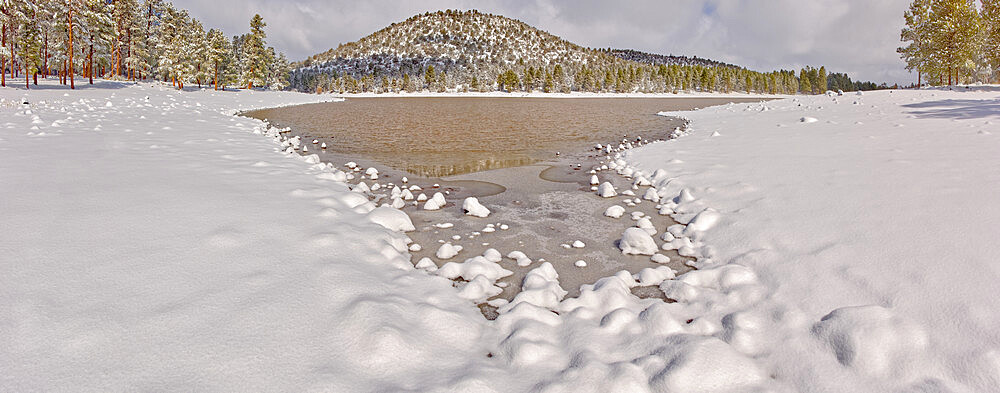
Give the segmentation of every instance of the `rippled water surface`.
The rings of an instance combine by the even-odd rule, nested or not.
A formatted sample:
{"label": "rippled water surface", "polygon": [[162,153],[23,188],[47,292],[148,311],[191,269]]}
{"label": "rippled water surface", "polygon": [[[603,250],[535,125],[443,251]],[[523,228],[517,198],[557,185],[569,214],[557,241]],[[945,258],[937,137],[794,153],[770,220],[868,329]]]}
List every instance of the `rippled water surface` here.
{"label": "rippled water surface", "polygon": [[[431,98],[351,98],[344,102],[312,104],[248,112],[248,116],[268,120],[279,127],[289,127],[306,142],[316,139],[327,144],[329,151],[350,156],[364,157],[417,175],[438,177],[498,168],[524,165],[553,158],[557,151],[579,151],[599,142],[640,135],[647,139],[664,138],[680,124],[679,120],[655,115],[658,111],[684,110],[740,101],[726,98],[498,98],[476,97],[435,97]],[[319,150],[310,143],[310,149]]]}

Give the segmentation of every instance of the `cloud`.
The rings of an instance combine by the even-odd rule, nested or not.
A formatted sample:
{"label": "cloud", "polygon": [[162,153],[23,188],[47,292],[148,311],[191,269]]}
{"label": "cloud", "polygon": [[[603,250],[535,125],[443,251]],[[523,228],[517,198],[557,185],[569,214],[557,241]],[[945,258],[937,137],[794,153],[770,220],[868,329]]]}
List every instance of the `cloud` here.
{"label": "cloud", "polygon": [[304,0],[174,0],[175,5],[189,10],[208,27],[222,28],[230,36],[247,31],[250,17],[259,12],[268,24],[267,30],[269,43],[293,59],[299,59],[360,38],[386,26],[423,12],[447,9],[476,9],[518,19],[583,46],[629,48],[658,53],[704,57],[736,64],[757,70],[798,69],[806,65],[825,65],[829,71],[846,72],[856,79],[909,83],[916,77],[907,73],[894,50],[900,45],[899,34],[908,0],[678,0],[674,1],[654,0],[619,1],[499,0],[488,1],[448,0],[403,1]]}

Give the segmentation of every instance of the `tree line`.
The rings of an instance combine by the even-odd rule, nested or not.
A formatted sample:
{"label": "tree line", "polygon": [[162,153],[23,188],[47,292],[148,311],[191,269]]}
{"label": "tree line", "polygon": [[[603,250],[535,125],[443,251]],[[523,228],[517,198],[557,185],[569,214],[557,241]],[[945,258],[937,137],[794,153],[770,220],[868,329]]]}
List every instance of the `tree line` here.
{"label": "tree line", "polygon": [[307,92],[364,93],[391,93],[425,91],[436,92],[490,92],[494,91],[515,92],[533,92],[654,93],[678,93],[682,91],[735,92],[770,94],[821,94],[829,90],[855,91],[888,88],[885,84],[877,85],[871,82],[854,82],[845,74],[827,74],[825,67],[804,67],[797,74],[793,70],[780,70],[766,73],[728,66],[627,64],[589,66],[573,64],[548,66],[527,64],[521,61],[512,67],[489,69],[470,67],[451,61],[433,61],[426,65],[369,71],[369,67],[352,67],[363,71],[341,72],[305,67],[292,70],[289,85],[294,89]]}
{"label": "tree line", "polygon": [[289,64],[285,56],[266,45],[265,23],[259,14],[250,19],[250,32],[228,38],[221,30],[211,29],[205,31],[202,23],[171,3],[163,0],[0,0],[0,86],[6,86],[8,78],[24,77],[25,87],[30,89],[31,82],[37,85],[38,77],[58,77],[60,83],[75,89],[75,76],[86,78],[91,85],[95,77],[117,80],[158,80],[169,82],[180,90],[185,84],[212,85],[217,89],[234,85],[248,88],[261,87],[281,89],[286,87]]}
{"label": "tree line", "polygon": [[996,80],[1000,61],[1000,0],[981,0],[981,7],[977,7],[975,0],[914,0],[904,14],[905,25],[901,32],[901,39],[906,45],[897,49],[909,71],[916,71],[918,75],[918,86],[923,84],[925,80],[934,85],[961,83],[988,82]]}

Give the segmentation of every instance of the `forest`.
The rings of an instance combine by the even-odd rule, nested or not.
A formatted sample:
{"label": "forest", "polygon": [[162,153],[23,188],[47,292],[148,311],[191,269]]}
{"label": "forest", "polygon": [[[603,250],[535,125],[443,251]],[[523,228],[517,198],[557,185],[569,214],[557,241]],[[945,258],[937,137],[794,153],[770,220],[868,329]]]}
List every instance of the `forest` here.
{"label": "forest", "polygon": [[92,84],[95,78],[132,81],[161,80],[181,90],[186,84],[210,85],[217,89],[229,87],[286,89],[289,63],[284,55],[266,44],[265,23],[260,15],[255,15],[250,21],[248,33],[228,37],[224,32],[214,29],[205,30],[203,24],[186,11],[162,0],[0,0],[0,85],[7,86],[7,78],[24,77],[25,88],[37,85],[39,77],[57,77],[60,83],[75,89],[77,76]]}

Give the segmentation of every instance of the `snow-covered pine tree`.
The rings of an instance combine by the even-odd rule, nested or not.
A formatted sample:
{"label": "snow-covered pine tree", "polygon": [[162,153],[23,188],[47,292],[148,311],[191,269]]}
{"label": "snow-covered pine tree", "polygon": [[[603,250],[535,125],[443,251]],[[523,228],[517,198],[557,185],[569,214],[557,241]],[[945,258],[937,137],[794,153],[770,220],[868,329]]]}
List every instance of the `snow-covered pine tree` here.
{"label": "snow-covered pine tree", "polygon": [[12,12],[13,0],[0,0],[0,86],[6,86],[6,78],[9,62],[11,71],[13,68],[13,56],[12,49],[8,47],[8,41],[12,44],[13,40],[9,38],[13,29],[12,24]]}
{"label": "snow-covered pine tree", "polygon": [[157,75],[158,60],[160,56],[157,49],[161,33],[162,19],[165,5],[162,0],[145,0],[140,11],[141,15],[137,24],[140,31],[137,35],[141,38],[141,51],[144,56],[145,72],[140,75],[140,79],[146,79],[147,77]]}
{"label": "snow-covered pine tree", "polygon": [[26,89],[30,89],[29,82],[29,76],[35,76],[40,69],[41,65],[41,34],[40,29],[36,21],[38,9],[36,4],[29,2],[19,2],[15,1],[12,8],[16,34],[15,39],[16,43],[17,53],[24,71],[25,85]]}
{"label": "snow-covered pine tree", "polygon": [[[220,30],[210,29],[207,34],[207,38],[209,47],[208,54],[208,61],[209,65],[212,69],[212,79],[215,90],[218,90],[220,82],[220,76],[225,77],[225,70],[227,63],[230,58],[231,44]],[[225,89],[226,83],[222,81],[223,89]]]}
{"label": "snow-covered pine tree", "polygon": [[241,59],[243,63],[241,67],[243,72],[241,78],[247,86],[248,89],[252,89],[254,85],[263,86],[266,82],[265,80],[268,63],[268,54],[265,45],[266,33],[263,31],[266,24],[263,19],[259,14],[255,14],[250,21],[250,33],[244,37],[243,42],[242,56]]}
{"label": "snow-covered pine tree", "polygon": [[89,83],[93,85],[93,77],[96,75],[104,75],[100,70],[102,65],[106,64],[111,52],[110,44],[114,39],[114,32],[113,23],[109,6],[106,0],[86,0],[86,7],[83,14],[88,37],[87,58],[87,66]]}
{"label": "snow-covered pine tree", "polygon": [[186,49],[188,63],[190,64],[191,76],[198,85],[200,89],[203,82],[207,83],[212,77],[212,68],[210,56],[210,46],[207,35],[200,21],[196,19],[192,19],[188,25],[185,36],[187,51]]}
{"label": "snow-covered pine tree", "polygon": [[[290,70],[290,64],[284,53],[278,53],[273,59],[269,68],[270,72],[269,71],[270,76],[267,82],[270,89],[277,90],[285,89],[288,85],[288,77]],[[273,52],[273,48],[269,49]]]}

